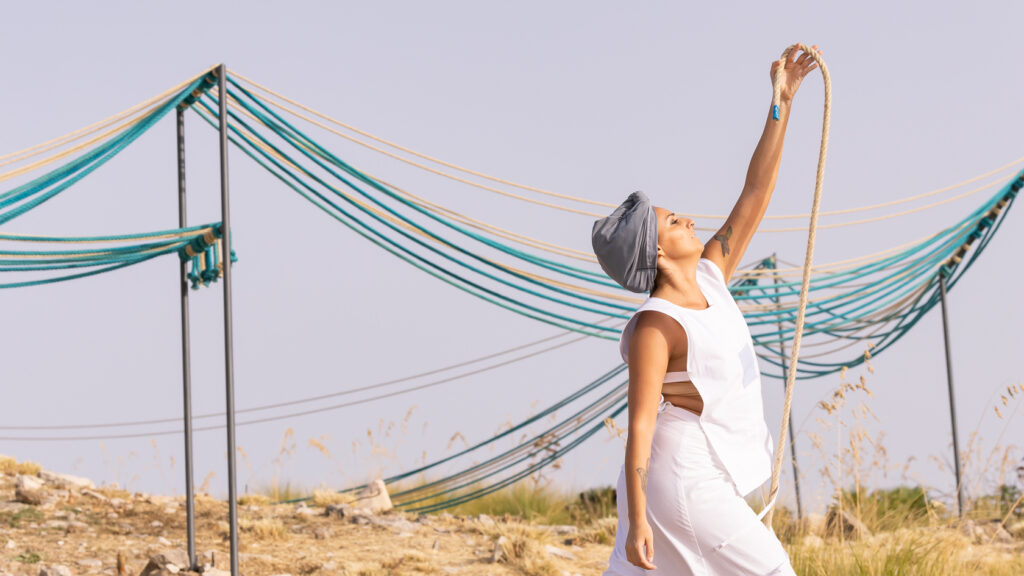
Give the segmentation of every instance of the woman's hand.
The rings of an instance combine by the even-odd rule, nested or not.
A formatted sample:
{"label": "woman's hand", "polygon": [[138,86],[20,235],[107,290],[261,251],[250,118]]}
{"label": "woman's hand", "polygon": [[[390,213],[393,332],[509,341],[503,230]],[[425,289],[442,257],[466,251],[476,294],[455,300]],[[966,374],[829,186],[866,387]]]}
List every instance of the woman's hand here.
{"label": "woman's hand", "polygon": [[[809,53],[801,50],[793,50],[786,59],[784,69],[780,73],[778,80],[781,84],[781,98],[785,101],[792,101],[804,77],[812,70],[817,67],[817,63]],[[779,61],[774,61],[771,66],[770,77],[774,79],[779,67]],[[812,48],[819,54],[823,53],[815,44]]]}
{"label": "woman's hand", "polygon": [[638,523],[631,523],[627,535],[625,546],[627,560],[634,565],[649,570],[653,570],[657,568],[653,563],[653,557],[654,553],[653,544],[653,532],[645,518],[644,520]]}

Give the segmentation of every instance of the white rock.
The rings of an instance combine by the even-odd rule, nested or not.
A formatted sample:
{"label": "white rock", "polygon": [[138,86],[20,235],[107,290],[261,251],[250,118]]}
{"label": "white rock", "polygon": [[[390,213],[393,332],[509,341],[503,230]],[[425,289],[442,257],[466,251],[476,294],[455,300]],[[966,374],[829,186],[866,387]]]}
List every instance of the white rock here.
{"label": "white rock", "polygon": [[91,568],[99,568],[103,565],[102,561],[92,558],[94,559],[86,559],[78,560],[77,563],[80,566]]}
{"label": "white rock", "polygon": [[44,482],[58,486],[67,488],[86,489],[95,489],[95,485],[90,479],[66,474],[60,474],[41,469],[39,476]]}
{"label": "white rock", "polygon": [[48,567],[40,567],[39,576],[72,576],[72,572],[67,566],[61,565],[52,565]]}
{"label": "white rock", "polygon": [[315,516],[323,514],[316,509],[309,507],[302,507],[295,510],[295,514],[298,516]]}
{"label": "white rock", "polygon": [[17,490],[22,490],[37,491],[42,489],[44,485],[43,481],[36,477],[25,475],[18,475],[16,478],[15,485]]}
{"label": "white rock", "polygon": [[[491,562],[494,563],[499,562],[503,556],[504,552],[504,547],[509,541],[507,537],[501,535],[495,543],[491,557]],[[438,540],[435,540],[434,545],[434,550],[439,550],[439,544]]]}
{"label": "white rock", "polygon": [[394,507],[392,503],[383,480],[377,479],[369,484],[356,495],[356,500],[349,504],[355,508],[365,509],[375,513],[391,510]]}
{"label": "white rock", "polygon": [[183,568],[187,568],[190,562],[187,553],[181,549],[172,549],[151,556],[149,561],[140,574],[140,576],[154,576],[165,572],[175,573]]}
{"label": "white rock", "polygon": [[102,494],[99,493],[92,490],[83,490],[81,495],[93,498],[102,502],[107,502],[108,498]]}
{"label": "white rock", "polygon": [[80,532],[87,531],[91,532],[95,530],[89,525],[83,522],[77,521],[69,521],[68,524],[68,530],[74,532]]}
{"label": "white rock", "polygon": [[18,502],[31,505],[38,506],[43,504],[45,494],[43,490],[43,483],[36,478],[25,475],[20,475],[16,477],[15,488],[15,498]]}
{"label": "white rock", "polygon": [[168,539],[163,537],[159,537],[157,541],[161,546],[171,546],[172,544]]}
{"label": "white rock", "polygon": [[549,555],[568,560],[575,560],[576,556],[570,552],[559,548],[555,546],[551,545],[546,545],[545,550]]}

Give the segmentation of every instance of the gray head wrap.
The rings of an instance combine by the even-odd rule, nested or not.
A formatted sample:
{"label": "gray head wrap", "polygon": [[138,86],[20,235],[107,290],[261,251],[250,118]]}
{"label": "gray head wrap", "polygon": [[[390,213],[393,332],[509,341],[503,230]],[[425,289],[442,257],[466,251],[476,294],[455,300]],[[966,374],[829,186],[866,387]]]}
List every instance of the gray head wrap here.
{"label": "gray head wrap", "polygon": [[635,191],[608,216],[595,222],[592,229],[592,241],[593,249],[603,270],[614,280],[628,290],[635,292],[647,292],[652,289],[657,271],[657,221],[654,209],[644,192]]}

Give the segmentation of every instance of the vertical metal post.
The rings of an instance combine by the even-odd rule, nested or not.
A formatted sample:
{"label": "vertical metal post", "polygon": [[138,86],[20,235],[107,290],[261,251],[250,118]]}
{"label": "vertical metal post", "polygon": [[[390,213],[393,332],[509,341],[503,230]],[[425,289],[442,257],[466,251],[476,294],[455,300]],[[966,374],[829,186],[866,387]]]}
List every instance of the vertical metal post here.
{"label": "vertical metal post", "polygon": [[238,537],[235,462],[236,458],[234,393],[231,281],[231,230],[229,214],[227,101],[226,66],[222,64],[217,68],[218,88],[220,144],[221,192],[222,259],[223,282],[225,357],[228,469],[229,524],[230,536],[230,559],[232,576],[239,576],[238,557]]}
{"label": "vertical metal post", "polygon": [[964,510],[963,491],[959,450],[957,421],[956,417],[951,358],[951,351],[948,326],[946,299],[946,277],[939,271],[939,283],[946,362],[949,399],[952,430],[958,509],[958,515],[962,518]]}
{"label": "vertical metal post", "polygon": [[[791,421],[788,430],[790,443],[791,461],[793,470],[795,493],[797,505],[797,511],[798,519],[802,520],[803,515],[796,453],[795,438],[792,423]],[[784,386],[788,381],[788,374],[787,359],[784,342],[780,337],[780,356],[782,360],[783,376],[783,380]],[[780,282],[776,270],[777,269],[775,254],[772,254],[772,264],[775,289],[775,295],[774,299],[777,306],[780,302],[778,285]],[[778,323],[780,336],[783,328],[781,316]]]}
{"label": "vertical metal post", "polygon": [[[194,500],[192,443],[191,383],[190,372],[189,293],[187,278],[187,262],[180,261],[180,272],[181,320],[183,383],[185,462],[186,485],[187,549],[191,571],[198,571],[195,545]],[[177,108],[177,116],[178,203],[179,211],[179,228],[186,228],[186,194],[184,132],[184,110]]]}

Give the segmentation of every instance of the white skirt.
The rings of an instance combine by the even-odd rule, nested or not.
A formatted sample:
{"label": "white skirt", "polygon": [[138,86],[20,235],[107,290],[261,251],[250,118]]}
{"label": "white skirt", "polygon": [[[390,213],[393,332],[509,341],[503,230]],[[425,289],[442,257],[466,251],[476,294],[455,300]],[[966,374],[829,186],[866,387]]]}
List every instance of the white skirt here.
{"label": "white skirt", "polygon": [[795,575],[786,552],[774,533],[763,524],[736,489],[722,463],[710,447],[696,414],[663,401],[659,409],[652,444],[647,484],[647,518],[653,532],[654,549],[653,562],[659,569],[648,571],[627,561],[625,546],[629,525],[625,469],[621,468],[617,483],[617,503],[618,525],[615,544],[604,576],[625,576],[659,574],[705,576],[746,575]]}

